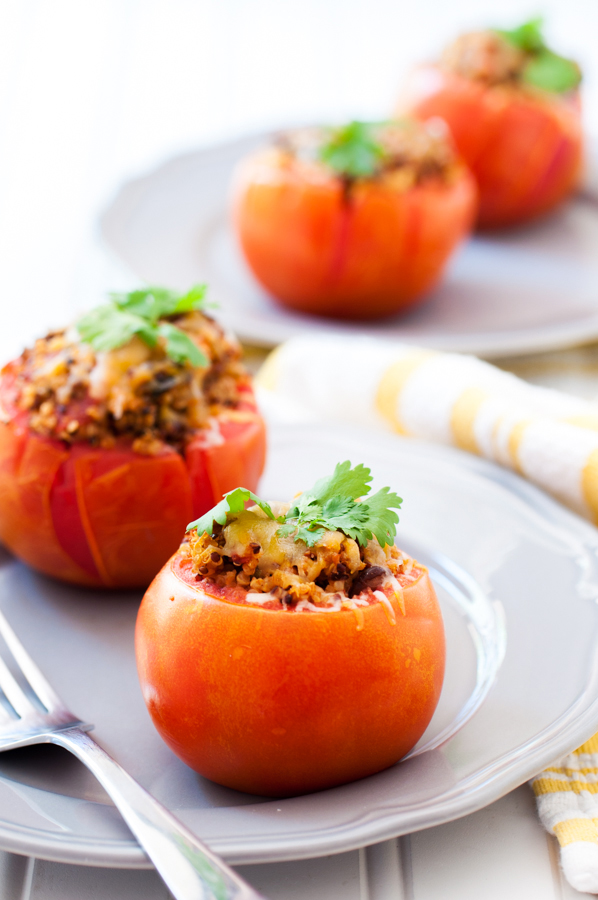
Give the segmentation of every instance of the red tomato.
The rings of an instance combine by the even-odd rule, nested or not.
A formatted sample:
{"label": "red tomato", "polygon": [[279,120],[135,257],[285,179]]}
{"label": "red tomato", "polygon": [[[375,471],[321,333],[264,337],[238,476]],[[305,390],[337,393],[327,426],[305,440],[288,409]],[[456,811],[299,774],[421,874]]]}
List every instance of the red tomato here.
{"label": "red tomato", "polygon": [[[250,394],[244,409],[221,414],[216,433],[199,431],[186,448],[185,458],[172,449],[156,456],[139,455],[125,439],[113,449],[95,448],[85,443],[66,445],[59,441],[39,436],[27,427],[25,415],[16,413],[0,426],[0,540],[18,557],[45,574],[77,584],[110,587],[145,587],[177,547],[188,522],[211,508],[225,492],[241,484],[255,490],[265,459],[265,427]],[[10,375],[6,372],[0,380],[0,393],[10,411]]]}
{"label": "red tomato", "polygon": [[321,169],[312,170],[298,163],[281,164],[272,153],[260,153],[244,162],[237,175],[234,200],[234,221],[244,255],[257,280],[282,304],[307,313],[353,319],[365,319],[388,315],[416,304],[438,281],[451,253],[470,229],[476,212],[476,189],[470,174],[463,168],[449,184],[434,179],[404,190],[384,180],[357,181],[348,193],[338,177]]}
{"label": "red tomato", "polygon": [[167,744],[185,763],[208,778],[229,787],[266,796],[293,795],[330,787],[375,773],[395,763],[411,749],[427,727],[439,699],[444,673],[445,649],[443,625],[435,592],[426,570],[421,565],[418,579],[404,588],[404,615],[395,600],[393,618],[378,601],[356,611],[300,612],[265,609],[205,593],[194,580],[188,564],[178,553],[167,563],[148,588],[139,611],[136,630],[137,663],[143,694],[154,724]]}
{"label": "red tomato", "polygon": [[501,86],[490,87],[434,66],[425,66],[415,70],[407,84],[399,111],[426,120],[432,117],[441,117],[449,127],[458,150],[475,175],[480,193],[478,224],[483,227],[507,226],[533,219],[553,209],[575,190],[581,175],[583,142],[579,93],[560,94]]}

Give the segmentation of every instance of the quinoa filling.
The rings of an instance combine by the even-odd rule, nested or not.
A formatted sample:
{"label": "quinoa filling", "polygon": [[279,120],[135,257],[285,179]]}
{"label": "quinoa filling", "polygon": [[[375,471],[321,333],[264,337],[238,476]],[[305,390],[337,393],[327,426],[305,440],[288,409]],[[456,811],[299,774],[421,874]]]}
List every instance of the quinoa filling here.
{"label": "quinoa filling", "polygon": [[[423,123],[408,119],[369,125],[354,123],[344,131],[362,129],[354,137],[348,136],[347,141],[363,140],[365,134],[376,149],[371,171],[363,177],[380,181],[399,190],[405,190],[432,179],[450,182],[461,169],[443,123],[436,119]],[[275,148],[269,151],[282,169],[294,164],[304,169],[307,175],[330,174],[330,169],[322,159],[322,149],[330,138],[330,130],[322,128],[308,128],[282,133],[278,138]],[[352,182],[360,178],[356,175],[338,174],[343,182]]]}
{"label": "quinoa filling", "polygon": [[440,62],[444,68],[465,78],[491,86],[506,84],[515,84],[520,80],[528,57],[523,51],[492,30],[462,34],[445,49]]}
{"label": "quinoa filling", "polygon": [[[99,352],[80,340],[76,329],[55,331],[40,339],[2,372],[6,384],[5,405],[26,413],[28,426],[36,433],[72,444],[78,442],[109,448],[121,437],[132,439],[135,452],[150,454],[162,452],[165,444],[180,451],[196,430],[209,428],[214,418],[225,410],[241,409],[250,396],[251,384],[249,375],[241,362],[242,351],[237,341],[226,333],[212,318],[199,311],[193,311],[169,320],[190,337],[207,358],[209,365],[203,368],[173,361],[160,343],[151,348],[137,337],[115,350]],[[3,413],[9,419],[9,409]]]}
{"label": "quinoa filling", "polygon": [[[393,545],[382,546],[374,537],[363,547],[340,531],[328,531],[311,547],[301,540],[277,534],[279,523],[270,519],[257,506],[243,512],[223,526],[215,524],[213,534],[190,532],[183,551],[189,561],[197,582],[210,586],[232,589],[241,594],[243,602],[289,609],[356,607],[397,595],[402,603],[402,588],[416,579],[422,573],[415,562]],[[286,511],[288,505],[276,504],[275,514]]]}
{"label": "quinoa filling", "polygon": [[441,65],[445,70],[486,86],[509,86],[519,89],[534,87],[559,93],[575,89],[581,80],[581,72],[577,63],[556,54],[546,46],[541,29],[542,22],[539,18],[509,32],[490,30],[471,32],[461,35],[446,48],[441,58]]}

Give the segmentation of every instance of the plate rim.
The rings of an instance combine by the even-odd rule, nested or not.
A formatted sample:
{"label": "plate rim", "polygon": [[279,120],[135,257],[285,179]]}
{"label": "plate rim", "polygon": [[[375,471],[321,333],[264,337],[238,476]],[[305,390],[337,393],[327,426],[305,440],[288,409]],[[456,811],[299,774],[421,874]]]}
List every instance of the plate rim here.
{"label": "plate rim", "polygon": [[[264,836],[256,832],[242,836],[209,838],[210,847],[233,864],[265,863],[307,858],[348,851],[393,837],[442,824],[477,811],[517,787],[558,758],[585,741],[598,730],[598,691],[590,701],[588,691],[598,677],[598,645],[588,661],[584,686],[571,708],[533,737],[413,808],[408,822],[398,823],[408,807],[393,813],[392,804],[380,805],[368,814],[370,818],[356,826],[354,819],[313,831],[295,832],[289,837],[267,835],[268,847],[264,849]],[[518,475],[486,460],[453,448],[389,434],[376,434],[376,448],[390,449],[399,442],[421,458],[446,460],[491,482],[523,502],[550,523],[568,529],[575,544],[597,556],[598,530]],[[0,820],[0,847],[5,850],[60,862],[124,868],[152,868],[135,839],[93,839],[43,831],[37,828],[9,827]],[[271,440],[318,433],[318,439],[339,442],[345,447],[351,439],[364,444],[368,436],[358,428],[303,424],[273,426]],[[239,807],[245,812],[251,812],[255,805]],[[563,731],[558,725],[566,717]],[[500,669],[495,683],[500,683]]]}
{"label": "plate rim", "polygon": [[[424,344],[434,350],[474,354],[490,359],[522,354],[532,354],[587,345],[598,339],[598,309],[583,318],[551,325],[542,324],[526,330],[496,331],[446,335],[440,329],[425,336],[395,335],[389,339],[413,345]],[[266,140],[286,129],[306,126],[306,121],[273,127],[263,128],[238,134],[169,156],[142,173],[126,179],[115,191],[98,218],[99,231],[104,247],[131,270],[136,271],[118,245],[132,212],[156,180],[185,167],[209,164],[210,160]],[[304,325],[276,321],[271,323],[272,333],[264,337],[262,322],[253,322],[251,315],[239,316],[239,311],[220,310],[216,317],[234,331],[241,340],[253,346],[271,348],[297,334],[309,331],[313,326],[314,318],[306,315]],[[596,208],[598,204],[593,194],[582,185],[571,201]],[[327,334],[346,334],[342,324],[325,318]],[[592,146],[592,160],[598,156],[598,144]],[[384,319],[380,327],[380,336],[384,336]],[[375,323],[365,323],[365,327],[374,327]],[[226,197],[222,198],[222,209],[226,204]],[[290,312],[294,316],[302,316],[298,313]]]}

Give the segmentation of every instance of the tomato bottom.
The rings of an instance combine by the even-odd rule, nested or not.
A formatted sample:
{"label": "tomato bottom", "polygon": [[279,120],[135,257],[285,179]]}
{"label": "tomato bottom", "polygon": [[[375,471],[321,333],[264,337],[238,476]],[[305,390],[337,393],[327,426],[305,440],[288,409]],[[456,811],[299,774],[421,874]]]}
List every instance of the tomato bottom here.
{"label": "tomato bottom", "polygon": [[472,227],[477,209],[477,190],[471,174],[463,166],[451,182],[431,180],[401,191],[374,180],[355,183],[349,198],[336,175],[319,184],[275,167],[270,170],[258,157],[248,160],[237,178],[234,219],[242,251],[255,277],[279,304],[305,313],[335,318],[365,320],[395,315],[422,302],[441,277],[450,256]]}
{"label": "tomato bottom", "polygon": [[137,665],[144,698],[155,726],[168,745],[186,764],[211,780],[234,789],[265,796],[289,796],[323,789],[365,777],[398,762],[415,744],[426,729],[438,702],[444,675],[445,650],[443,624],[435,592],[426,571],[404,591],[404,614],[398,602],[393,603],[394,619],[379,602],[357,611],[311,612],[277,611],[224,601],[198,589],[177,575],[176,556],[153,581],[140,607],[136,630]]}
{"label": "tomato bottom", "polygon": [[507,86],[489,87],[434,66],[422,66],[415,69],[408,78],[399,112],[412,114],[422,121],[435,117],[441,118],[447,123],[459,152],[470,168],[478,184],[480,201],[476,226],[486,231],[528,223],[549,213],[575,191],[582,173],[583,135],[578,92],[562,95],[539,91],[533,92]]}

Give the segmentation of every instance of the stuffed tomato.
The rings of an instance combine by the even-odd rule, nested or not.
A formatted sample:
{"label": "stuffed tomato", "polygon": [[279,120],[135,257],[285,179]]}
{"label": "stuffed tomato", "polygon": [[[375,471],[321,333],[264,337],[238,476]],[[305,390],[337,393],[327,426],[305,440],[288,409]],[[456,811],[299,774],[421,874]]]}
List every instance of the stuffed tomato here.
{"label": "stuffed tomato", "polygon": [[158,288],[122,296],[87,315],[76,328],[51,333],[2,369],[0,385],[0,540],[19,558],[45,574],[76,584],[109,587],[145,587],[178,545],[189,518],[203,513],[242,479],[255,487],[264,465],[265,427],[255,405],[250,379],[240,361],[240,346],[201,310],[203,291],[180,295]]}
{"label": "stuffed tomato", "polygon": [[[266,504],[247,491],[235,491],[191,528],[189,539],[164,567],[147,591],[139,611],[136,630],[136,656],[143,695],[156,728],[173,751],[191,767],[214,782],[263,796],[288,796],[327,788],[378,772],[400,760],[420,739],[437,705],[444,677],[445,645],[441,612],[427,570],[391,543],[395,515],[389,508],[397,498],[386,489],[357,503],[354,496],[366,494],[362,468],[345,463],[292,505]],[[243,501],[251,497],[258,504],[245,511]]]}
{"label": "stuffed tomato", "polygon": [[470,167],[477,181],[480,199],[478,223],[481,227],[500,227],[521,223],[549,212],[570,195],[578,185],[582,168],[583,140],[579,91],[580,72],[576,64],[553,53],[544,45],[538,20],[511,31],[489,31],[464,34],[448,47],[439,64],[419,67],[410,75],[397,111],[399,115],[407,113],[424,121],[437,116],[447,123],[459,152]]}
{"label": "stuffed tomato", "polygon": [[274,145],[243,161],[236,174],[233,195],[233,218],[241,249],[255,277],[280,304],[306,313],[352,319],[366,319],[390,315],[418,303],[440,278],[450,256],[471,227],[476,214],[476,189],[471,175],[457,159],[443,129],[407,121],[374,125],[356,122],[339,129],[309,129],[286,134]]}

